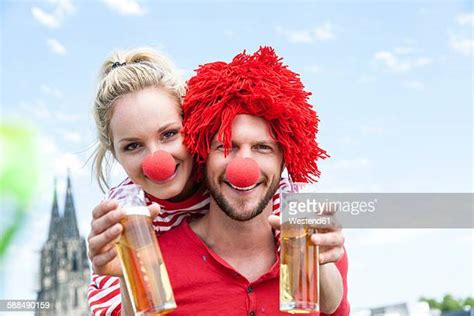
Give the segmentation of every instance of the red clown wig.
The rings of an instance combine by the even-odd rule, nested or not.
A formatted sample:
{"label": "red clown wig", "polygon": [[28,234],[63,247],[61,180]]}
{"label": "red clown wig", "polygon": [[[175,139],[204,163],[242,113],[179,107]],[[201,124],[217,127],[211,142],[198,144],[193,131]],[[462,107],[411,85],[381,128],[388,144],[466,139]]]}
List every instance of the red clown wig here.
{"label": "red clown wig", "polygon": [[232,123],[237,114],[249,114],[264,118],[269,124],[273,136],[282,148],[283,158],[291,180],[297,182],[315,182],[320,174],[315,160],[328,157],[327,152],[318,147],[316,136],[319,119],[307,99],[312,94],[305,91],[298,74],[291,71],[284,65],[271,47],[262,47],[253,56],[244,52],[235,56],[231,63],[219,62],[209,63],[201,66],[196,70],[197,74],[188,81],[188,89],[183,106],[184,118],[183,125],[184,143],[196,159],[198,178],[202,177],[202,171],[209,152],[212,139],[217,134],[227,151],[232,148],[231,141]]}

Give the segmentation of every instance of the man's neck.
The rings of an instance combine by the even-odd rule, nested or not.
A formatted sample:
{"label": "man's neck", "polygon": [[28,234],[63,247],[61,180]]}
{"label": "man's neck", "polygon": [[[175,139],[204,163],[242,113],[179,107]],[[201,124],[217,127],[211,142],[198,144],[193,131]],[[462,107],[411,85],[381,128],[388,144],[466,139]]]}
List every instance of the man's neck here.
{"label": "man's neck", "polygon": [[272,206],[271,201],[261,214],[251,220],[243,222],[234,220],[227,216],[217,205],[213,199],[211,199],[210,210],[207,215],[190,223],[191,229],[203,240],[206,245],[243,275],[250,281],[256,280],[259,276],[268,271],[271,266],[276,260],[275,253],[275,245],[271,227],[268,221],[268,216],[271,215]]}

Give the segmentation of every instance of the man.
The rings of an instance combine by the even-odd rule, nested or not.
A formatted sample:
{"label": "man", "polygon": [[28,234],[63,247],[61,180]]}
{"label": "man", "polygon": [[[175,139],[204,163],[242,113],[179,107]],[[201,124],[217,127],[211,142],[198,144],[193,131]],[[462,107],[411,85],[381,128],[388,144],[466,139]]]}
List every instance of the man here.
{"label": "man", "polygon": [[[326,153],[318,147],[315,138],[317,127],[317,116],[307,101],[309,93],[305,92],[298,76],[282,64],[272,49],[264,47],[253,55],[240,54],[229,64],[221,62],[207,64],[197,69],[197,75],[189,81],[188,93],[183,106],[185,143],[196,158],[197,178],[204,177],[211,194],[210,212],[203,217],[184,223],[174,230],[160,236],[159,240],[178,306],[175,315],[270,315],[287,314],[279,312],[279,262],[278,245],[269,222],[269,217],[272,213],[271,199],[277,189],[284,166],[288,169],[291,180],[298,181],[312,180],[319,175],[316,159],[326,157]],[[349,315],[349,306],[347,300],[347,257],[343,251],[343,238],[339,229],[333,229],[326,233],[312,236],[313,243],[321,245],[321,309],[324,314]],[[226,174],[226,167],[236,158],[251,159],[258,164],[259,174],[257,181],[252,185],[244,188],[233,185]],[[276,228],[278,218],[270,218]]]}

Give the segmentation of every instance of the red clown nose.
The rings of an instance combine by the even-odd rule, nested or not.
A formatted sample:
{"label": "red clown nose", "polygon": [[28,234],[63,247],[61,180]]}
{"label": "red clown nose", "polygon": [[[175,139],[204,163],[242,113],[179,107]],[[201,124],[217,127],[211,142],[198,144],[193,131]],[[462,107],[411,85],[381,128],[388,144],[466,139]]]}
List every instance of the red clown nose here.
{"label": "red clown nose", "polygon": [[159,150],[151,154],[148,154],[144,159],[142,163],[142,168],[145,175],[149,178],[154,181],[163,181],[169,179],[173,175],[175,171],[176,165],[175,161],[171,154],[165,151]]}
{"label": "red clown nose", "polygon": [[260,170],[258,165],[256,161],[250,158],[235,158],[227,165],[226,170],[226,177],[231,184],[237,187],[242,188],[250,187],[255,185],[260,175]]}

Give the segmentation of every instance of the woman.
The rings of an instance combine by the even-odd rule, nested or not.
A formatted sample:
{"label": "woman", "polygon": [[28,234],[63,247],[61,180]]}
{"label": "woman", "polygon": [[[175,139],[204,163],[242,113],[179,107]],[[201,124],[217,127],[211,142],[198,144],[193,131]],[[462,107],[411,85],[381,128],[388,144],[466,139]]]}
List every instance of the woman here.
{"label": "woman", "polygon": [[[144,190],[148,204],[157,203],[162,207],[150,206],[156,231],[164,231],[179,224],[187,215],[206,212],[209,202],[209,195],[203,187],[193,181],[191,175],[193,161],[182,142],[181,130],[182,126],[181,102],[185,91],[185,84],[172,64],[165,57],[150,49],[136,49],[128,52],[114,54],[104,62],[100,75],[98,89],[94,104],[94,115],[98,132],[98,145],[95,155],[95,165],[97,179],[102,189],[107,185],[106,179],[110,166],[109,154],[119,163],[128,175],[128,179],[109,191],[108,198],[112,199],[120,196],[123,187],[132,184],[140,185]],[[125,292],[124,282],[119,281],[123,276],[113,241],[121,234],[122,226],[118,223],[124,215],[117,207],[115,200],[101,202],[94,210],[89,241],[89,257],[92,263],[94,272],[88,294],[89,304],[94,315],[105,311],[116,315],[120,314],[121,292]],[[161,149],[171,154],[176,164],[174,174],[166,180],[157,182],[145,176],[142,170],[142,162],[145,156]]]}

